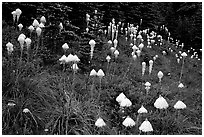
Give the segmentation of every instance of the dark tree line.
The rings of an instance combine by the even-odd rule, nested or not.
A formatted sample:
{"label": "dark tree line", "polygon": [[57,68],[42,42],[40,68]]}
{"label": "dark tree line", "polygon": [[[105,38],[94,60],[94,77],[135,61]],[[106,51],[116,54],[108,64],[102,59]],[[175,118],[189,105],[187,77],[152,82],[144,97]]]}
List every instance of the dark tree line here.
{"label": "dark tree line", "polygon": [[21,9],[23,13],[21,19],[20,17],[20,22],[26,26],[29,26],[32,22],[35,17],[39,19],[42,15],[47,18],[48,22],[57,23],[61,22],[66,23],[66,21],[70,21],[74,25],[78,27],[84,31],[86,26],[85,17],[86,13],[92,14],[96,9],[103,14],[103,18],[102,22],[107,26],[112,19],[115,18],[116,22],[121,21],[127,23],[139,24],[141,18],[143,21],[142,28],[149,28],[156,29],[163,25],[167,26],[170,32],[172,37],[178,39],[185,44],[186,48],[187,47],[201,48],[202,44],[202,3],[200,2],[143,2],[91,2],[78,2],[44,3],[14,3],[4,2],[2,6],[2,19],[8,24],[12,24],[12,17],[11,12],[17,8]]}

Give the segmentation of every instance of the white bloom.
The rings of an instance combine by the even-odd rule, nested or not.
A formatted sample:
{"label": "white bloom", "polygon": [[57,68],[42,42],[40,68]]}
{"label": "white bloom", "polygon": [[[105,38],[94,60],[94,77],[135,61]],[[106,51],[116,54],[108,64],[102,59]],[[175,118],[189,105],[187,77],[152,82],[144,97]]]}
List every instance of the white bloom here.
{"label": "white bloom", "polygon": [[74,56],[71,54],[70,53],[66,59],[66,63],[68,63],[74,61]]}
{"label": "white bloom", "polygon": [[140,34],[136,37],[139,39],[142,39],[142,36]]}
{"label": "white bloom", "polygon": [[18,7],[16,10],[16,15],[19,16],[20,16],[22,12]]}
{"label": "white bloom", "polygon": [[27,46],[27,48],[29,48],[31,44],[31,39],[30,38],[26,38],[25,41],[25,42]]}
{"label": "white bloom", "polygon": [[147,82],[145,84],[146,87],[150,87],[151,85],[151,83]]}
{"label": "white bloom", "polygon": [[160,80],[162,80],[160,79],[164,76],[163,75],[162,71],[159,71],[157,75]]}
{"label": "white bloom", "polygon": [[46,23],[46,19],[43,15],[40,19],[40,22],[44,24]]}
{"label": "white bloom", "polygon": [[32,27],[33,25],[36,29],[39,25],[39,22],[35,19],[33,22]]}
{"label": "white bloom", "polygon": [[136,112],[141,113],[147,113],[148,112],[147,109],[146,110],[142,104],[141,108]]}
{"label": "white bloom", "polygon": [[67,43],[64,43],[62,46],[63,49],[65,50],[69,49],[69,47]]}
{"label": "white bloom", "polygon": [[155,101],[154,106],[159,109],[164,109],[168,108],[169,105],[168,104],[166,100],[160,95],[159,94],[159,98]]}
{"label": "white bloom", "polygon": [[127,127],[131,127],[135,125],[136,124],[133,119],[128,116],[127,116],[125,120],[124,120],[122,124]]}
{"label": "white bloom", "polygon": [[138,48],[135,44],[132,48],[133,49],[133,53],[134,52],[139,49]]}
{"label": "white bloom", "polygon": [[114,44],[115,49],[116,48],[118,43],[118,40],[116,38],[113,42]]}
{"label": "white bloom", "polygon": [[19,35],[19,37],[23,37],[25,40],[26,37],[23,33]]}
{"label": "white bloom", "polygon": [[23,46],[25,41],[25,37],[21,36],[20,37],[19,35],[18,40],[20,44],[22,50],[23,48]]}
{"label": "white bloom", "polygon": [[111,39],[110,41],[109,39],[108,44],[111,45],[112,43]]}
{"label": "white bloom", "polygon": [[73,58],[74,63],[75,62],[79,62],[80,60],[77,55],[74,55]]}
{"label": "white bloom", "polygon": [[26,108],[22,110],[24,111],[22,112],[27,113],[31,111],[27,108]]}
{"label": "white bloom", "polygon": [[184,86],[181,82],[178,86],[178,88],[184,88]]}
{"label": "white bloom", "polygon": [[142,77],[144,75],[146,67],[146,63],[144,62],[142,62]]}
{"label": "white bloom", "polygon": [[21,23],[18,25],[20,32],[22,30],[23,26]]}
{"label": "white bloom", "polygon": [[42,29],[39,27],[38,28],[37,26],[36,31],[38,37],[41,35]]}
{"label": "white bloom", "polygon": [[63,29],[63,25],[60,21],[59,27],[61,31]]}
{"label": "white bloom", "polygon": [[31,32],[33,32],[34,28],[31,24],[28,28],[30,31]]}
{"label": "white bloom", "polygon": [[184,51],[181,55],[181,56],[186,57],[187,55]]}
{"label": "white bloom", "polygon": [[153,65],[153,61],[151,59],[149,62],[149,74],[151,74]]}
{"label": "white bloom", "polygon": [[162,51],[162,54],[165,55],[166,55],[166,51]]}
{"label": "white bloom", "polygon": [[139,49],[142,50],[144,46],[144,44],[142,43],[137,47],[141,48]]}
{"label": "white bloom", "polygon": [[6,45],[8,53],[9,55],[12,51],[13,53],[14,48],[13,50],[13,44],[9,42],[6,44]]}
{"label": "white bloom", "polygon": [[136,52],[138,57],[140,57],[141,54],[141,50],[137,50]]}
{"label": "white bloom", "polygon": [[65,63],[67,58],[64,54],[59,60],[61,63]]}
{"label": "white bloom", "polygon": [[110,49],[113,54],[116,49],[113,47],[110,48]]}
{"label": "white bloom", "polygon": [[97,71],[97,76],[101,78],[104,76],[105,76],[105,75],[102,69],[99,69],[98,73]]}
{"label": "white bloom", "polygon": [[91,48],[94,48],[96,43],[94,40],[90,40],[89,43],[91,46]]}
{"label": "white bloom", "polygon": [[123,100],[127,97],[122,93],[121,93],[117,96],[116,101],[119,103],[123,102],[121,101]]}
{"label": "white bloom", "polygon": [[40,28],[44,28],[45,27],[43,23],[41,22],[39,25]]}
{"label": "white bloom", "polygon": [[79,69],[77,64],[75,62],[72,66],[72,68],[75,72],[76,71]]}
{"label": "white bloom", "polygon": [[133,60],[134,60],[138,57],[136,55],[133,55]]}
{"label": "white bloom", "polygon": [[106,57],[107,62],[110,62],[111,58],[109,55]]}
{"label": "white bloom", "polygon": [[128,98],[124,98],[120,104],[121,107],[129,107],[133,104],[132,103]]}
{"label": "white bloom", "polygon": [[186,107],[186,106],[183,102],[179,100],[178,102],[177,100],[177,102],[174,106],[175,109],[185,109]]}
{"label": "white bloom", "polygon": [[13,15],[13,21],[15,21],[16,17],[16,11],[14,11],[10,13]]}
{"label": "white bloom", "polygon": [[97,73],[93,68],[90,73],[90,76],[96,76],[97,74]]}
{"label": "white bloom", "polygon": [[119,51],[117,50],[116,49],[114,53],[115,57],[116,58],[117,58],[119,54]]}
{"label": "white bloom", "polygon": [[147,119],[140,125],[139,130],[140,130],[144,132],[149,132],[153,131],[153,129],[151,124]]}
{"label": "white bloom", "polygon": [[11,107],[15,106],[16,104],[12,102],[8,102],[8,104],[7,105]]}
{"label": "white bloom", "polygon": [[100,116],[95,123],[95,126],[100,127],[106,126],[106,124],[102,118]]}

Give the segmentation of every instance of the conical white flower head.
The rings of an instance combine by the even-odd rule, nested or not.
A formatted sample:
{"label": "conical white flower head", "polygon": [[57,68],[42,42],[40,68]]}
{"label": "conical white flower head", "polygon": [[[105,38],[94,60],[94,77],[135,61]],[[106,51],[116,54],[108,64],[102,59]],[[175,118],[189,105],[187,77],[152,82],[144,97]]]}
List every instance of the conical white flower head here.
{"label": "conical white flower head", "polygon": [[128,98],[124,98],[120,104],[120,107],[129,107],[133,104],[132,103]]}
{"label": "conical white flower head", "polygon": [[20,43],[22,49],[22,47],[25,41],[25,37],[23,36],[19,36],[18,39],[19,43]]}
{"label": "conical white flower head", "polygon": [[177,100],[177,102],[174,106],[175,109],[185,109],[186,107],[186,106],[183,102],[179,100],[178,102]]}
{"label": "conical white flower head", "polygon": [[77,64],[75,62],[72,66],[72,68],[75,72],[76,71],[79,69]]}
{"label": "conical white flower head", "polygon": [[9,55],[13,52],[14,48],[13,50],[13,44],[9,42],[6,44],[7,50]]}
{"label": "conical white flower head", "polygon": [[140,130],[144,132],[149,132],[153,131],[153,129],[151,124],[147,119],[140,125],[139,130]]}
{"label": "conical white flower head", "polygon": [[75,62],[79,62],[80,60],[77,55],[74,55],[73,58],[74,63]]}
{"label": "conical white flower head", "polygon": [[142,36],[140,34],[136,37],[139,39],[142,39]]}
{"label": "conical white flower head", "polygon": [[113,54],[116,49],[113,47],[110,48],[110,49]]}
{"label": "conical white flower head", "polygon": [[146,87],[150,87],[151,85],[151,83],[147,82],[145,84]]}
{"label": "conical white flower head", "polygon": [[28,28],[30,31],[31,32],[33,32],[34,28],[31,24]]}
{"label": "conical white flower head", "polygon": [[40,19],[40,22],[44,24],[46,23],[46,19],[43,15]]}
{"label": "conical white flower head", "polygon": [[95,123],[95,126],[100,127],[106,126],[106,124],[102,118],[100,116]]}
{"label": "conical white flower head", "polygon": [[140,57],[141,54],[141,50],[137,50],[136,52],[138,57]]}
{"label": "conical white flower head", "polygon": [[159,98],[155,101],[154,106],[159,109],[167,109],[169,106],[166,100],[160,95],[159,94]]}
{"label": "conical white flower head", "polygon": [[138,47],[140,48],[141,51],[143,49],[144,45],[142,42],[141,45],[140,43]]}
{"label": "conical white flower head", "polygon": [[107,62],[110,62],[111,58],[109,55],[106,57]]}
{"label": "conical white flower head", "polygon": [[31,42],[31,39],[30,38],[26,38],[25,41],[26,45],[29,46],[30,46]]}
{"label": "conical white flower head", "polygon": [[163,76],[163,75],[162,71],[159,71],[157,75],[160,80]]}
{"label": "conical white flower head", "polygon": [[119,103],[123,102],[121,101],[123,100],[127,97],[122,93],[121,93],[117,96],[116,101]]}
{"label": "conical white flower head", "polygon": [[44,28],[45,27],[43,23],[41,22],[39,25],[40,28]]}
{"label": "conical white flower head", "polygon": [[70,53],[66,59],[67,64],[68,63],[74,61],[74,56],[71,54]]}
{"label": "conical white flower head", "polygon": [[33,22],[32,27],[33,25],[36,29],[39,25],[39,22],[35,19]]}
{"label": "conical white flower head", "polygon": [[24,111],[22,112],[27,113],[31,111],[27,108],[26,108],[22,110]]}
{"label": "conical white flower head", "polygon": [[140,113],[147,113],[148,112],[147,109],[145,109],[143,105],[142,105],[140,109],[139,108],[137,112]]}
{"label": "conical white flower head", "polygon": [[122,124],[126,127],[131,127],[135,125],[136,124],[133,119],[128,116],[127,116],[125,120],[124,120]]}
{"label": "conical white flower head", "polygon": [[111,45],[112,43],[111,39],[110,41],[109,39],[108,44]]}
{"label": "conical white flower head", "polygon": [[152,67],[153,63],[153,60],[150,60],[149,62],[149,66],[150,64]]}
{"label": "conical white flower head", "polygon": [[97,76],[97,73],[93,68],[90,73],[90,76]]}
{"label": "conical white flower head", "polygon": [[20,32],[22,30],[23,26],[21,23],[18,25]]}
{"label": "conical white flower head", "polygon": [[132,48],[134,52],[137,50],[138,50],[138,48],[135,44]]}
{"label": "conical white flower head", "polygon": [[118,40],[116,38],[113,42],[114,44],[115,49],[116,48],[118,43]]}
{"label": "conical white flower head", "polygon": [[120,51],[116,50],[114,52],[115,57],[117,58],[119,54],[119,52]]}
{"label": "conical white flower head", "polygon": [[38,28],[37,26],[36,31],[38,37],[41,35],[42,29],[39,27]]}
{"label": "conical white flower head", "polygon": [[91,46],[91,48],[94,48],[96,43],[93,39],[89,41],[89,43]]}
{"label": "conical white flower head", "polygon": [[187,55],[184,51],[181,55],[182,57],[186,57]]}
{"label": "conical white flower head", "polygon": [[64,43],[62,46],[63,49],[65,50],[69,49],[69,47],[67,43]]}
{"label": "conical white flower head", "polygon": [[101,78],[104,76],[105,76],[105,75],[102,69],[99,69],[98,73],[97,71],[97,76]]}
{"label": "conical white flower head", "polygon": [[20,16],[22,12],[18,7],[16,10],[16,15],[19,16]]}
{"label": "conical white flower head", "polygon": [[181,82],[178,86],[178,88],[184,88],[184,86]]}
{"label": "conical white flower head", "polygon": [[133,58],[133,60],[136,60],[137,57],[134,53]]}
{"label": "conical white flower head", "polygon": [[65,63],[67,58],[64,54],[60,59],[59,58],[60,63]]}
{"label": "conical white flower head", "polygon": [[18,36],[21,37],[23,37],[25,40],[26,36],[22,33]]}

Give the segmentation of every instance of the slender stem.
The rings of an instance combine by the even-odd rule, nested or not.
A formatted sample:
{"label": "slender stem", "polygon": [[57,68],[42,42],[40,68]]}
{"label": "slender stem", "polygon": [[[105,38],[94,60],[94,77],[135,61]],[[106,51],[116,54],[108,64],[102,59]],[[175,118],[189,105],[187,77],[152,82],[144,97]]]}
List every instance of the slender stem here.
{"label": "slender stem", "polygon": [[184,56],[183,59],[181,71],[179,81],[180,84],[182,76],[184,65]]}
{"label": "slender stem", "polygon": [[123,80],[126,76],[126,75],[128,72],[132,63],[132,59],[129,64],[128,68],[123,77]]}

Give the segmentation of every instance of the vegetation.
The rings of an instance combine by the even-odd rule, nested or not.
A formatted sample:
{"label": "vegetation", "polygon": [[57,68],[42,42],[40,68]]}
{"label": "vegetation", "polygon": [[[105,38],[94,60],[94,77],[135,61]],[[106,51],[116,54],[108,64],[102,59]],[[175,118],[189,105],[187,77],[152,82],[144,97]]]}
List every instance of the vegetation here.
{"label": "vegetation", "polygon": [[[201,3],[83,3],[3,3],[2,8],[3,12],[2,17],[2,114],[2,134],[11,135],[20,135],[24,134],[31,135],[43,135],[47,134],[52,135],[97,135],[101,134],[106,135],[135,135],[142,134],[165,135],[180,135],[189,134],[198,135],[202,134],[202,69],[201,52],[199,48],[201,47],[201,13]],[[136,36],[142,35],[143,43],[140,38],[136,39],[136,46],[140,48],[139,44],[144,43],[144,47],[141,49],[141,55],[136,54],[136,59],[131,54],[133,48],[129,45],[134,42],[130,37],[130,29],[126,35],[125,28],[130,27],[127,23],[138,25]],[[28,28],[32,24],[34,19],[40,20],[42,16],[46,17],[45,27],[39,27],[42,31],[39,36],[36,32],[37,26],[32,33]],[[110,22],[114,22],[111,18],[115,18],[115,26],[121,22],[118,31],[118,36],[113,38],[107,30]],[[127,107],[122,107],[116,98],[122,93],[130,100],[131,104]],[[165,99],[169,106],[164,109],[158,109],[155,105],[155,101],[161,96]],[[154,130],[149,132],[144,132],[138,127],[147,119],[151,124]],[[32,40],[29,49],[27,43],[19,44],[19,34],[24,34]],[[77,56],[81,61],[58,61],[64,55],[68,56],[72,54]],[[22,10],[18,23],[13,21],[12,12],[18,8]],[[179,99],[186,104],[186,108],[181,110],[175,109],[174,106]],[[93,39],[96,43],[93,52],[92,60],[90,57],[91,47],[88,42]],[[134,121],[132,126],[126,126],[123,122],[128,116]],[[93,69],[97,71],[101,69],[105,75],[97,73],[99,76],[90,76],[90,73]],[[152,31],[158,32],[151,40],[156,41],[149,44],[147,33],[150,37]],[[117,58],[110,48],[114,46],[120,52]],[[148,112],[140,114],[138,111],[143,105]],[[13,51],[9,52],[7,46],[8,42],[13,44]],[[154,62],[151,74],[149,74],[150,59]],[[142,75],[142,65],[144,61],[146,64],[146,69],[144,75]],[[86,13],[90,14],[90,21],[88,26],[86,20]],[[190,45],[194,42],[198,45],[190,49],[185,45]],[[111,45],[107,42],[111,39],[117,39],[116,47],[113,40]],[[159,82],[158,74],[159,70],[164,75]],[[149,92],[145,86],[146,82],[151,83]],[[20,31],[18,25],[21,22],[24,26]],[[101,117],[104,123],[99,122],[99,126],[96,122]],[[68,49],[63,49],[62,45],[67,43]],[[195,16],[187,16],[187,10]],[[108,55],[111,57],[110,62],[105,59]],[[160,27],[164,24],[169,30]],[[181,54],[185,52],[188,54],[186,57]],[[185,87],[178,87],[182,83]],[[179,38],[181,42],[174,40]],[[172,34],[170,38],[168,31]],[[184,41],[184,48],[181,47]],[[139,22],[142,17],[142,23]],[[185,39],[191,39],[190,42]],[[159,56],[154,59],[155,55]],[[88,32],[85,28],[89,28]],[[163,35],[161,39],[159,35]]]}

